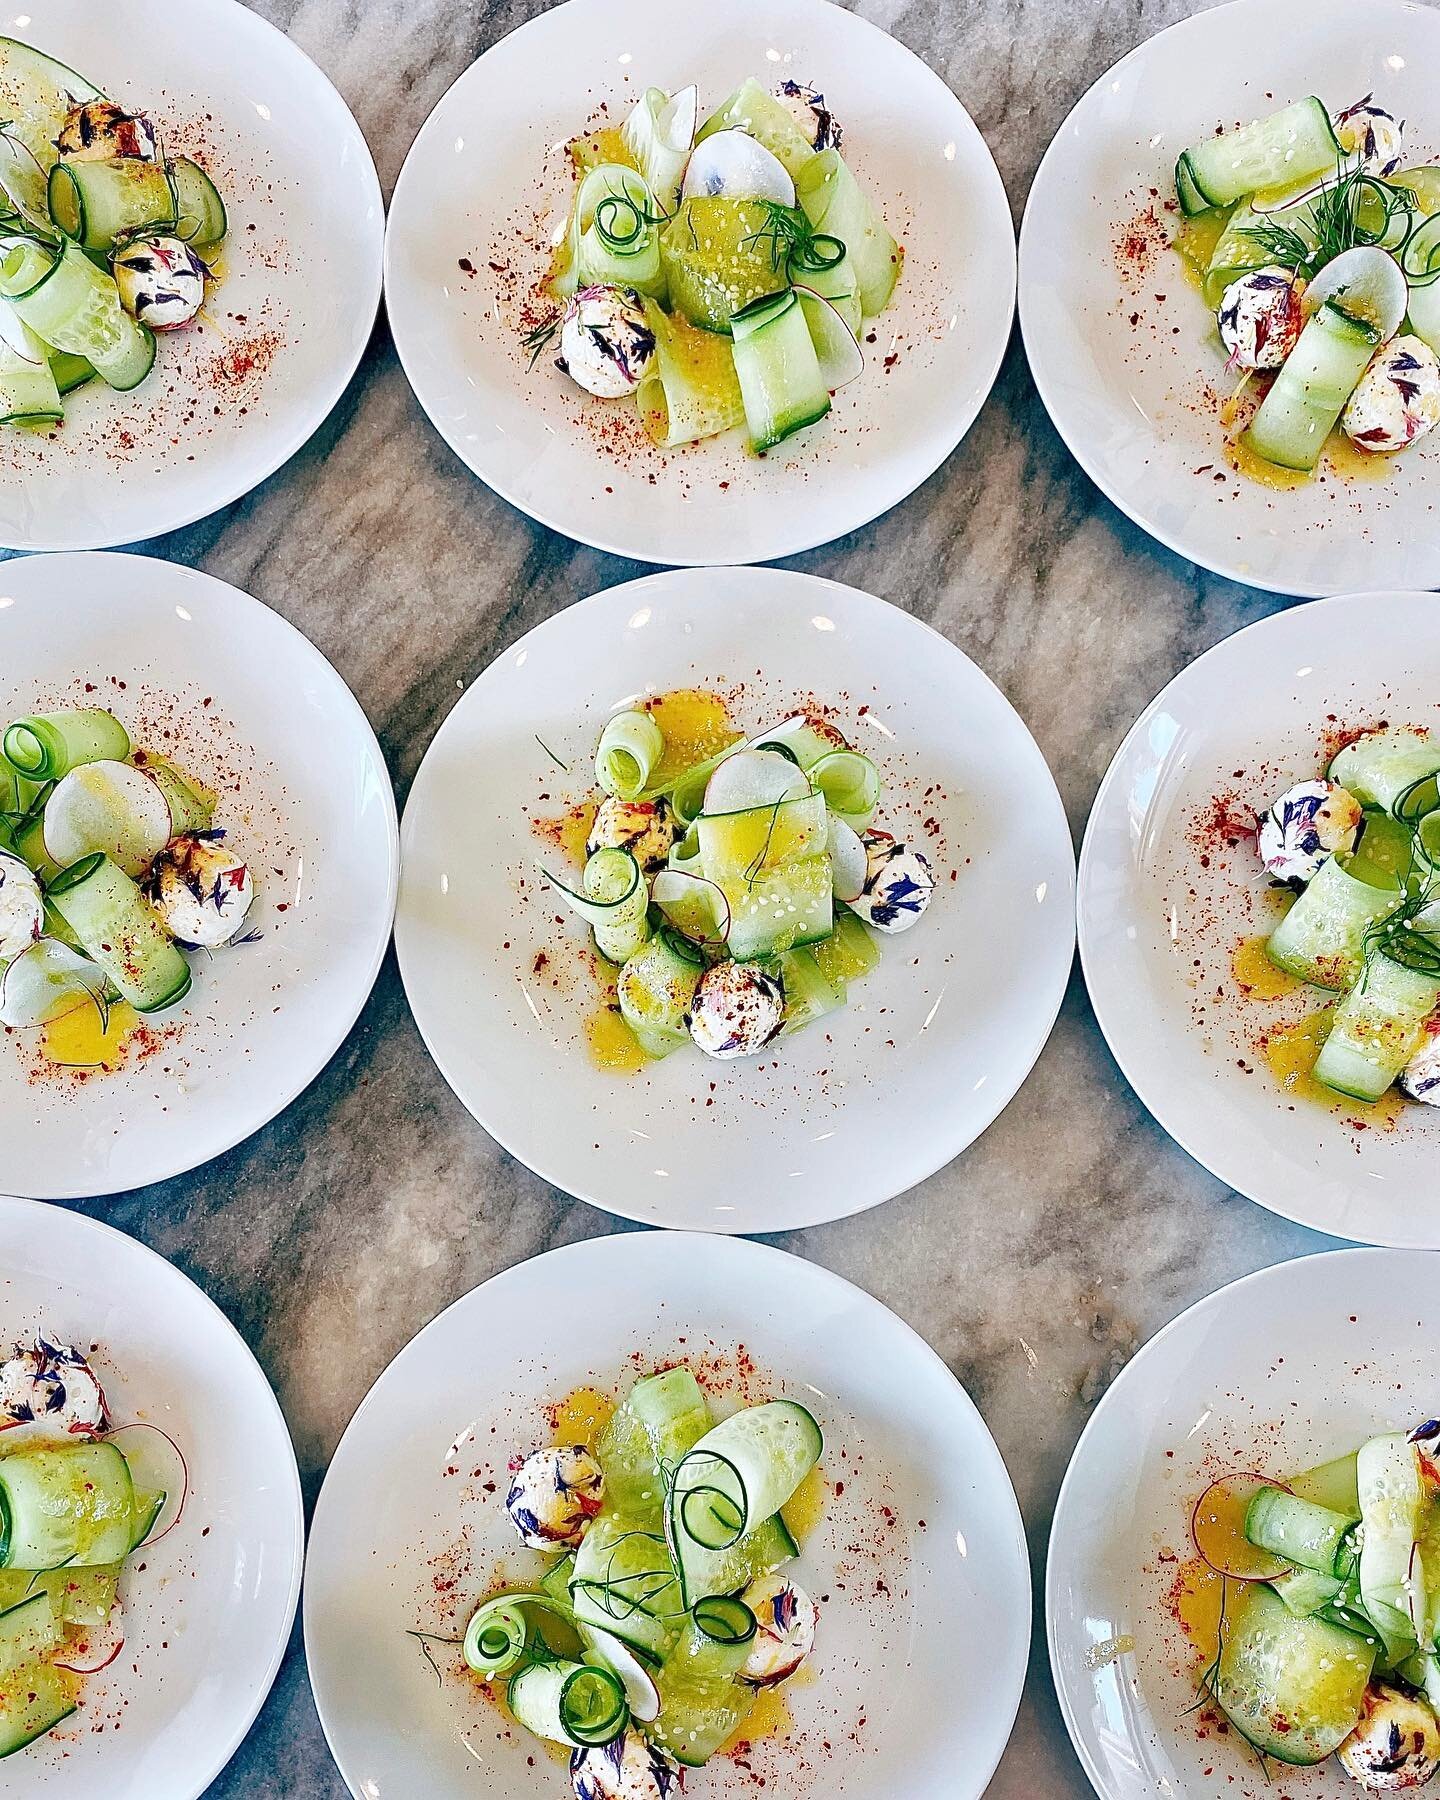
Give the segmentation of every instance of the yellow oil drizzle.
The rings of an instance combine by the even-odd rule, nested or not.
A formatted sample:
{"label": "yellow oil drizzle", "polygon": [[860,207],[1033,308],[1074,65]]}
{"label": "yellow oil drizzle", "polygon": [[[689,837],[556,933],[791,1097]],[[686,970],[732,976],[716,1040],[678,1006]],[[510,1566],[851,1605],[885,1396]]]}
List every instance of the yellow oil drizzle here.
{"label": "yellow oil drizzle", "polygon": [[633,168],[637,166],[634,156],[625,143],[621,129],[613,126],[607,126],[572,139],[568,147],[570,156],[577,173],[582,175],[599,166],[607,164],[619,164]]}
{"label": "yellow oil drizzle", "polygon": [[808,1474],[782,1509],[783,1520],[797,1543],[803,1544],[823,1520],[830,1500],[830,1486],[822,1468],[817,1465]]}
{"label": "yellow oil drizzle", "polygon": [[1288,1097],[1321,1107],[1336,1116],[1365,1123],[1381,1129],[1392,1129],[1405,1109],[1404,1098],[1394,1087],[1371,1106],[1337,1094],[1316,1080],[1312,1071],[1333,1023],[1333,1007],[1325,1007],[1290,1026],[1267,1034],[1262,1051],[1272,1075]]}
{"label": "yellow oil drizzle", "polygon": [[614,1410],[614,1400],[587,1386],[573,1390],[562,1400],[556,1410],[552,1442],[559,1445],[593,1446]]}
{"label": "yellow oil drizzle", "polygon": [[99,1007],[87,1001],[44,1027],[40,1035],[40,1053],[45,1060],[58,1066],[113,1071],[123,1064],[128,1041],[140,1024],[140,1018],[126,1002],[115,1002],[104,1017]]}
{"label": "yellow oil drizzle", "polygon": [[1232,971],[1236,982],[1247,999],[1262,1001],[1276,1000],[1299,990],[1303,984],[1271,961],[1266,952],[1268,937],[1263,934],[1242,940],[1232,954]]}
{"label": "yellow oil drizzle", "polygon": [[[1286,492],[1306,487],[1312,479],[1310,473],[1281,467],[1255,455],[1241,436],[1230,436],[1226,442],[1226,457],[1235,472],[1270,490]],[[1221,411],[1222,423],[1228,427],[1234,423],[1233,403],[1228,403]]]}
{"label": "yellow oil drizzle", "polygon": [[[1355,445],[1338,427],[1326,442],[1322,458],[1325,468],[1344,480],[1377,482],[1386,480],[1392,472],[1395,460],[1393,456],[1368,452]],[[1226,441],[1226,456],[1235,472],[1271,490],[1287,492],[1308,486],[1314,476],[1309,472],[1284,468],[1255,456],[1241,435],[1230,435]],[[1239,419],[1242,404],[1238,398],[1222,404],[1220,416],[1228,431]]]}
{"label": "yellow oil drizzle", "polygon": [[1207,1665],[1217,1655],[1225,1583],[1219,1573],[1197,1557],[1181,1566],[1173,1592],[1175,1615],[1187,1639]]}
{"label": "yellow oil drizzle", "polygon": [[635,1074],[646,1068],[650,1061],[622,1016],[612,1005],[604,1004],[587,1019],[585,1027],[586,1042],[593,1062],[598,1068],[612,1073]]}
{"label": "yellow oil drizzle", "polygon": [[701,690],[683,689],[654,697],[646,703],[646,709],[659,727],[665,742],[663,754],[651,778],[653,786],[661,786],[697,763],[710,758],[737,741],[739,735],[731,720],[724,700],[715,694]]}

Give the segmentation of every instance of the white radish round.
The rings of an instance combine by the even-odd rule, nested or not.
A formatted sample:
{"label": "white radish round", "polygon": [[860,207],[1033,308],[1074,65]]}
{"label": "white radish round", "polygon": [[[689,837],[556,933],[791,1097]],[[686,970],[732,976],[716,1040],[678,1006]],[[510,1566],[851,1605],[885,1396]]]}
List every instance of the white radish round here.
{"label": "white radish round", "polygon": [[772,751],[743,750],[728,758],[715,769],[706,788],[704,810],[708,815],[733,813],[781,803],[808,795],[811,791],[810,781],[803,771],[786,757]]}
{"label": "white radish round", "polygon": [[602,1664],[610,1669],[621,1681],[632,1716],[642,1723],[652,1722],[660,1712],[660,1696],[656,1684],[638,1660],[620,1640],[602,1629],[586,1625],[584,1637]]}
{"label": "white radish round", "polygon": [[833,891],[838,898],[848,903],[856,900],[863,894],[868,871],[867,848],[858,833],[842,819],[832,814],[829,819],[827,848],[831,859]]}
{"label": "white radish round", "polygon": [[146,773],[124,762],[100,761],[75,767],[58,782],[45,807],[43,830],[46,852],[62,869],[95,852],[103,852],[127,874],[136,878],[147,870],[169,841],[172,821],[169,803],[157,783]]}
{"label": "white radish round", "polygon": [[17,1030],[46,1025],[83,1005],[97,1004],[104,992],[107,978],[93,962],[54,938],[41,938],[9,963],[0,982],[0,1024]]}
{"label": "white radish round", "polygon": [[827,390],[833,393],[863,374],[864,357],[859,343],[837,309],[824,297],[803,286],[797,286],[795,290],[800,300],[816,351],[822,380]]}
{"label": "white radish round", "polygon": [[1383,343],[1400,331],[1408,305],[1408,285],[1395,257],[1375,246],[1361,246],[1341,253],[1319,271],[1305,291],[1304,302],[1307,312],[1313,312],[1328,300],[1336,303],[1343,311],[1378,330]]}
{"label": "white radish round", "polygon": [[795,207],[796,192],[793,180],[777,157],[751,136],[741,130],[725,130],[706,138],[695,147],[688,163],[682,187],[682,198],[708,196],[742,200],[769,201],[784,207]]}

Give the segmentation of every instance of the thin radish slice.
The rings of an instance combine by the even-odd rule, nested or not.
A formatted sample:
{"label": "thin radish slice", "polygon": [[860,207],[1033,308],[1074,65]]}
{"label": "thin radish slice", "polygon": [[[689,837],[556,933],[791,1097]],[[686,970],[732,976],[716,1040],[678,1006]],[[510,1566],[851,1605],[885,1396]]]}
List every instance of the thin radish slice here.
{"label": "thin radish slice", "polygon": [[713,947],[724,944],[728,938],[731,921],[730,905],[723,891],[717,884],[701,875],[677,868],[667,868],[654,877],[651,887],[651,898],[681,934],[696,943]]}
{"label": "thin radish slice", "polygon": [[620,1680],[632,1715],[641,1723],[651,1722],[659,1715],[661,1698],[656,1684],[632,1652],[617,1638],[602,1629],[586,1625],[584,1632],[585,1639],[594,1651]]}
{"label": "thin radish slice", "polygon": [[39,342],[19,318],[8,301],[0,300],[0,339],[18,358],[37,366],[46,359]]}
{"label": "thin radish slice", "polygon": [[190,1485],[187,1461],[177,1442],[161,1428],[147,1421],[137,1421],[114,1428],[108,1436],[122,1450],[137,1488],[165,1492],[166,1500],[143,1544],[146,1549],[152,1547],[168,1534],[179,1521],[188,1499]]}
{"label": "thin radish slice", "polygon": [[56,1667],[81,1675],[95,1674],[112,1664],[122,1651],[125,1641],[121,1603],[117,1600],[113,1603],[110,1615],[104,1624],[84,1627],[79,1635],[62,1645],[52,1658]]}
{"label": "thin radish slice", "polygon": [[1331,299],[1348,314],[1377,329],[1385,342],[1399,331],[1406,314],[1409,288],[1398,263],[1389,253],[1372,245],[1344,251],[1321,269],[1305,290],[1304,305],[1311,313]]}
{"label": "thin radish slice", "polygon": [[1281,1485],[1251,1471],[1223,1476],[1208,1487],[1196,1502],[1191,1523],[1192,1537],[1199,1555],[1216,1572],[1239,1581],[1271,1581],[1291,1567],[1285,1560],[1250,1544],[1243,1531],[1250,1502],[1261,1489]]}
{"label": "thin radish slice", "polygon": [[822,381],[832,394],[864,373],[864,357],[861,347],[838,310],[824,297],[798,284],[796,289],[817,354]]}
{"label": "thin radish slice", "polygon": [[745,749],[721,762],[712,775],[706,789],[704,811],[709,814],[734,813],[777,804],[806,796],[812,791],[808,777],[789,759],[775,752]]}
{"label": "thin radish slice", "polygon": [[101,761],[76,767],[60,779],[47,802],[43,825],[46,852],[62,869],[95,852],[103,852],[127,874],[135,878],[144,873],[170,840],[171,809],[159,785],[146,773],[124,762]]}
{"label": "thin radish slice", "polygon": [[58,940],[43,937],[13,959],[0,979],[0,1024],[17,1030],[46,1025],[84,1005],[102,1006],[107,978],[94,963]]}
{"label": "thin radish slice", "polygon": [[832,887],[836,896],[847,903],[858,899],[863,892],[868,870],[868,859],[865,845],[858,833],[842,819],[832,814],[829,819],[827,847],[832,866]]}
{"label": "thin radish slice", "polygon": [[715,133],[696,146],[688,162],[682,188],[682,198],[709,196],[743,200],[769,201],[791,209],[797,204],[794,181],[778,158],[755,139],[742,131],[733,129]]}

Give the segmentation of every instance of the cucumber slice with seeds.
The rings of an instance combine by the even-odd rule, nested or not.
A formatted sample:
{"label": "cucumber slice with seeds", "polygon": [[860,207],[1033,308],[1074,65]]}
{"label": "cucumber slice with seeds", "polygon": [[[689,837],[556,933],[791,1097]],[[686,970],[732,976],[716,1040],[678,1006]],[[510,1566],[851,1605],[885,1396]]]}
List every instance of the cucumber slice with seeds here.
{"label": "cucumber slice with seeds", "polygon": [[1325,444],[1380,345],[1378,333],[1370,325],[1353,318],[1329,300],[1311,316],[1242,439],[1255,456],[1281,467],[1309,473],[1317,466]]}
{"label": "cucumber slice with seeds", "polygon": [[1344,157],[1325,105],[1313,95],[1239,129],[1220,134],[1187,149],[1177,163],[1176,184],[1183,211],[1190,213],[1230,204],[1263,190],[1288,187],[1309,177],[1334,171]]}
{"label": "cucumber slice with seeds", "polygon": [[1267,956],[1281,969],[1314,986],[1345,991],[1357,981],[1364,965],[1366,933],[1404,904],[1405,891],[1400,885],[1377,886],[1356,878],[1334,857],[1325,862],[1267,941]]}

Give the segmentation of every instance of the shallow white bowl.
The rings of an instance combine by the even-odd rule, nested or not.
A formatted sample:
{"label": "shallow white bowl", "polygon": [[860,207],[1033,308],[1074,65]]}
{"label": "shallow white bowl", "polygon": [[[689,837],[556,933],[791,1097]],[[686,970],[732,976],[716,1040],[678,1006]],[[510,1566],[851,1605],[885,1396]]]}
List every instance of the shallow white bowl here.
{"label": "shallow white bowl", "polygon": [[[592,597],[541,625],[501,656],[464,694],[428,749],[405,809],[397,947],[408,996],[427,1044],[452,1087],[493,1137],[547,1180],[610,1211],[658,1224],[740,1232],[791,1229],[854,1213],[907,1189],[964,1150],[1004,1107],[1034,1063],[1057,1014],[1073,953],[1073,851],[1059,795],[1039,749],[1003,695],[961,651],[910,615],[859,591],[790,571],[718,570],[660,574]],[[788,1038],[772,1057],[716,1064],[688,1047],[633,1077],[594,1067],[583,1034],[595,986],[577,965],[588,935],[537,882],[546,850],[528,822],[590,794],[595,744],[606,718],[632,695],[743,683],[736,723],[756,731],[792,715],[807,695],[837,706],[842,729],[875,756],[888,787],[877,823],[923,843],[935,860],[939,891],[923,920],[883,944],[882,964],[823,1027]]]}
{"label": "shallow white bowl", "polygon": [[[110,704],[145,749],[163,748],[201,781],[225,785],[215,819],[257,872],[258,899],[247,926],[263,933],[259,941],[191,957],[194,985],[183,1003],[155,1020],[175,1040],[158,1053],[88,1079],[36,1079],[26,1034],[0,1035],[0,1125],[7,1183],[40,1198],[66,1198],[115,1192],[168,1177],[211,1159],[270,1121],[312,1080],[342,1041],[369,993],[388,942],[398,875],[397,820],[388,772],[371,728],[340,676],[296,629],[255,599],[203,573],[148,558],[100,553],[19,559],[0,567],[0,712],[6,720],[36,710],[36,704]],[[173,747],[145,734],[145,720],[180,727]]]}
{"label": "shallow white bowl", "polygon": [[[472,471],[514,505],[568,536],[643,561],[690,566],[768,560],[825,542],[857,528],[905,497],[940,465],[968,430],[995,380],[1014,316],[1015,247],[1009,204],[991,154],[961,103],[920,59],[867,21],[824,0],[731,0],[723,7],[675,6],[664,0],[567,0],[505,37],[473,65],[443,97],[413,146],[393,196],[386,248],[387,312],[406,373],[431,421]],[[589,401],[545,360],[529,373],[514,312],[490,263],[542,271],[545,254],[520,250],[520,230],[542,235],[564,219],[572,183],[550,151],[578,133],[602,101],[616,124],[645,87],[699,85],[703,120],[749,74],[771,83],[790,77],[821,86],[845,130],[843,149],[906,248],[906,269],[892,306],[874,325],[865,374],[840,393],[829,419],[761,462],[747,454],[739,432],[678,452],[602,453],[592,422],[612,415],[605,402]]]}
{"label": "shallow white bowl", "polygon": [[[460,1682],[438,1682],[406,1631],[432,1624],[438,1584],[454,1578],[460,1612],[484,1593],[498,1557],[525,1561],[532,1579],[540,1560],[520,1552],[503,1506],[507,1459],[549,1439],[543,1408],[582,1384],[623,1391],[641,1366],[742,1357],[762,1370],[757,1397],[802,1396],[827,1435],[823,1467],[842,1487],[803,1546],[796,1579],[825,1601],[813,1671],[786,1692],[796,1725],[787,1740],[757,1741],[752,1762],[776,1800],[817,1792],[859,1800],[978,1800],[1005,1747],[1017,1708],[1029,1642],[1030,1586],[1020,1515],[1004,1465],[979,1413],[939,1358],[884,1306],[838,1277],[779,1251],[740,1240],[651,1232],[587,1241],[549,1253],[497,1276],[452,1306],[404,1349],[362,1403],[336,1451],[314,1516],[304,1609],[309,1670],[327,1737],[353,1795],[422,1794],[458,1800],[479,1790],[517,1800],[559,1800],[570,1791],[566,1775]],[[751,1777],[721,1758],[690,1778],[695,1791],[724,1800],[755,1791]]]}
{"label": "shallow white bowl", "polygon": [[1431,74],[1440,56],[1440,12],[1409,0],[1236,0],[1177,23],[1128,54],[1081,98],[1050,146],[1032,187],[1021,232],[1019,314],[1034,378],[1057,429],[1093,481],[1133,520],[1177,553],[1231,578],[1294,595],[1440,584],[1440,437],[1384,462],[1383,479],[1312,481],[1300,490],[1275,492],[1246,477],[1215,478],[1226,467],[1220,422],[1199,397],[1205,380],[1231,387],[1211,315],[1174,254],[1163,252],[1125,278],[1115,235],[1153,190],[1172,196],[1174,163],[1187,144],[1314,92],[1335,110],[1373,91],[1377,103],[1408,122],[1407,141],[1415,161],[1440,157],[1440,95]]}
{"label": "shallow white bowl", "polygon": [[144,1552],[122,1582],[126,1650],[111,1668],[87,1680],[80,1714],[5,1764],[4,1790],[9,1800],[58,1800],[58,1796],[105,1795],[108,1800],[197,1800],[235,1752],[269,1691],[284,1653],[299,1594],[303,1539],[301,1493],[294,1452],[276,1397],[246,1344],[213,1303],[184,1275],[138,1242],[83,1216],[22,1199],[0,1198],[0,1347],[42,1331],[85,1349],[92,1345],[115,1423],[146,1419],[172,1435],[189,1464],[190,1493],[176,1527]]}
{"label": "shallow white bowl", "polygon": [[[1292,1220],[1338,1236],[1407,1247],[1440,1248],[1440,1197],[1434,1181],[1440,1113],[1408,1104],[1395,1130],[1358,1130],[1315,1104],[1290,1101],[1246,1043],[1249,1035],[1320,1005],[1315,996],[1269,1006],[1237,996],[1229,962],[1237,940],[1272,928],[1276,915],[1239,904],[1218,863],[1204,870],[1189,832],[1197,810],[1228,789],[1263,807],[1294,783],[1324,773],[1320,739],[1330,723],[1440,724],[1436,596],[1388,593],[1332,599],[1274,614],[1224,640],[1176,677],[1143,712],[1117,752],[1094,803],[1081,854],[1078,899],[1080,953],[1095,1013],[1120,1066],[1146,1105],[1177,1141],[1227,1185]],[[1268,884],[1258,861],[1244,845],[1233,860],[1252,872],[1242,886],[1259,896]]]}
{"label": "shallow white bowl", "polygon": [[358,126],[329,80],[290,39],[236,0],[186,0],[182,16],[164,0],[48,0],[0,26],[61,60],[117,100],[155,118],[163,140],[188,152],[198,149],[222,191],[231,223],[219,282],[206,309],[214,324],[161,335],[153,374],[133,392],[117,395],[96,382],[66,399],[66,422],[55,440],[6,431],[0,439],[0,544],[18,550],[73,550],[126,544],[174,530],[231,503],[271,475],[318,429],[353,375],[375,322],[382,280],[383,202],[372,158]]}
{"label": "shallow white bowl", "polygon": [[[1106,1394],[1077,1445],[1057,1503],[1047,1572],[1046,1613],[1051,1665],[1068,1729],[1087,1773],[1103,1800],[1153,1800],[1156,1795],[1183,1795],[1188,1800],[1257,1800],[1272,1789],[1234,1736],[1196,1734],[1194,1669],[1163,1600],[1177,1565],[1159,1558],[1167,1548],[1182,1562],[1191,1555],[1189,1523],[1193,1503],[1221,1467],[1281,1476],[1349,1452],[1377,1432],[1409,1428],[1429,1415],[1440,1370],[1433,1320],[1435,1260],[1386,1250],[1347,1250],[1290,1261],[1233,1283],[1184,1312],[1144,1347]],[[1312,1800],[1344,1800],[1357,1790],[1333,1761],[1316,1771],[1284,1769],[1278,1791]],[[1134,1651],[1113,1655],[1113,1640],[1134,1637]]]}

